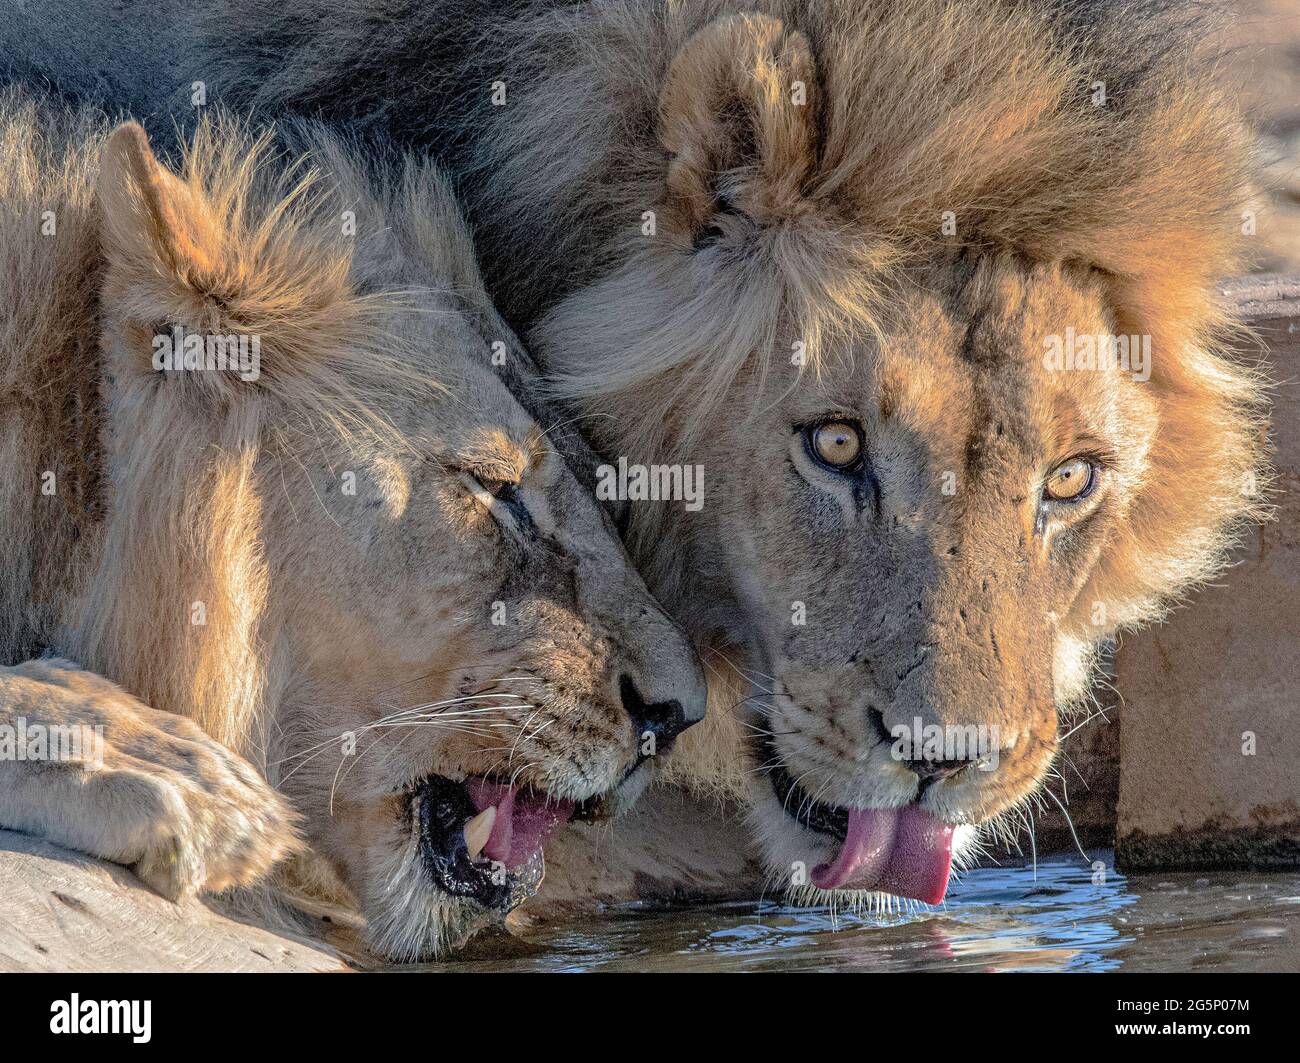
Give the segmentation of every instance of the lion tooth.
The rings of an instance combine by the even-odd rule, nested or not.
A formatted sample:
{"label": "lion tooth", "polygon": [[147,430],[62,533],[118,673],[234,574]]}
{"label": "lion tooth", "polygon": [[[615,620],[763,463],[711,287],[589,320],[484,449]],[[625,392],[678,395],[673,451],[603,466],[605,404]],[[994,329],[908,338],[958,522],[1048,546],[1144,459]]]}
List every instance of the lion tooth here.
{"label": "lion tooth", "polygon": [[464,837],[470,861],[477,860],[492,833],[497,811],[494,806],[490,806],[466,822],[464,829]]}

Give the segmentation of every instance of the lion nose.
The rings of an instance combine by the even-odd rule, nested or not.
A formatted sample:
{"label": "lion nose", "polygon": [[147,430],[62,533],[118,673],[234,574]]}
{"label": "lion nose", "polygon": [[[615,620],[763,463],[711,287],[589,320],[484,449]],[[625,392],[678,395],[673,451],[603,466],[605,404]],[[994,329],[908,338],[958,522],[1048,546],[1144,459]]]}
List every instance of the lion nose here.
{"label": "lion nose", "polygon": [[624,673],[620,678],[619,689],[622,705],[640,736],[653,735],[657,752],[664,752],[679,734],[696,721],[687,717],[680,700],[647,702],[631,677]]}
{"label": "lion nose", "polygon": [[920,778],[922,790],[936,782],[951,777],[970,765],[973,761],[966,759],[943,759],[923,758],[911,760],[907,762],[908,767]]}

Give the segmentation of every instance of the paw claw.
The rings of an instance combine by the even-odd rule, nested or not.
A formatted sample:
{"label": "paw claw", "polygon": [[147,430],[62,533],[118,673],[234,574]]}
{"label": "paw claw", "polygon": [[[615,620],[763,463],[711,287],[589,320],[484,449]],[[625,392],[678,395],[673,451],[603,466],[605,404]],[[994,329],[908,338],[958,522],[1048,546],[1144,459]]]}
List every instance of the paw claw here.
{"label": "paw claw", "polygon": [[185,873],[181,844],[178,838],[172,837],[147,851],[134,867],[135,874],[156,892],[168,900],[177,903],[198,892],[196,880]]}

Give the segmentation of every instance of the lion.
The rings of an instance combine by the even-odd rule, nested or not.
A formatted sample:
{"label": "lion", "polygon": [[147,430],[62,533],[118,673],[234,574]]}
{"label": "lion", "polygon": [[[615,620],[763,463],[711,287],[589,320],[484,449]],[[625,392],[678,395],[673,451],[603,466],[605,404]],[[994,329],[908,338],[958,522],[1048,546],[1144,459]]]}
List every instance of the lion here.
{"label": "lion", "polygon": [[[704,505],[629,501],[625,538],[650,587],[685,627],[709,667],[710,717],[686,737],[656,792],[604,844],[596,871],[582,831],[568,832],[549,887],[557,897],[752,896],[756,874],[798,903],[882,905],[940,902],[953,869],[994,838],[1010,841],[1046,788],[1064,724],[1087,701],[1094,668],[1120,633],[1154,621],[1222,567],[1245,525],[1266,516],[1266,385],[1213,286],[1239,266],[1249,142],[1208,47],[1203,4],[1020,0],[601,0],[509,6],[289,0],[268,11],[249,0],[225,0],[163,21],[172,73],[147,83],[110,50],[69,63],[32,36],[11,46],[19,72],[186,120],[202,86],[229,105],[275,114],[307,112],[375,139],[435,151],[460,189],[492,297],[541,362],[551,393],[575,414],[608,465],[703,469]],[[131,39],[143,5],[126,3],[111,12],[115,34]],[[38,17],[48,37],[59,4],[45,3]]]}
{"label": "lion", "polygon": [[[0,823],[124,865],[169,899],[226,892],[257,907],[271,886],[303,903],[360,908],[372,951],[400,962],[440,956],[527,899],[543,876],[543,846],[572,819],[599,821],[631,803],[680,733],[703,715],[705,679],[688,640],[637,577],[610,521],[558,449],[566,434],[527,397],[528,358],[486,298],[458,209],[433,165],[402,156],[368,163],[344,140],[306,124],[260,133],[228,116],[204,118],[175,173],[157,160],[141,127],[10,95],[0,97],[0,379],[0,539],[4,544],[0,592]],[[71,733],[87,737],[66,759],[13,737]],[[188,337],[231,340],[224,350]]]}

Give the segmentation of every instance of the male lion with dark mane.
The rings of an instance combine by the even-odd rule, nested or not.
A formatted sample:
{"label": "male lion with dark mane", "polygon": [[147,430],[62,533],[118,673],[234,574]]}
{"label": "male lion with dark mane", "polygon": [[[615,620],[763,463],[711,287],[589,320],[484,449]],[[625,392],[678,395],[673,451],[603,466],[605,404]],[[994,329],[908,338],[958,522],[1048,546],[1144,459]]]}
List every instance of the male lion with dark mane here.
{"label": "male lion with dark mane", "polygon": [[[651,587],[684,624],[711,666],[711,720],[686,737],[661,790],[601,850],[604,869],[587,874],[581,832],[569,832],[548,890],[608,897],[748,892],[752,843],[769,877],[798,900],[888,903],[890,895],[936,903],[980,825],[1006,836],[1050,772],[1062,717],[1086,698],[1098,653],[1119,632],[1156,619],[1182,594],[1220,569],[1242,524],[1261,515],[1262,380],[1234,354],[1237,332],[1215,299],[1214,280],[1235,270],[1248,167],[1246,136],[1201,42],[1204,6],[1153,0],[617,0],[447,3],[394,0],[226,0],[156,21],[154,4],[112,4],[107,50],[71,59],[59,36],[61,0],[47,0],[11,45],[14,69],[152,113],[189,106],[195,84],[235,106],[315,113],[381,138],[436,150],[461,190],[492,294],[541,360],[552,390],[577,412],[599,451],[641,466],[703,466],[708,484],[704,506],[632,503],[626,537]],[[143,78],[113,59],[115,39],[134,42],[147,9],[161,62]],[[748,809],[746,840],[736,840],[708,803],[718,797]]]}
{"label": "male lion with dark mane", "polygon": [[[470,243],[446,187],[429,164],[401,158],[363,165],[344,141],[306,125],[285,130],[282,146],[227,119],[206,120],[187,146],[179,175],[157,162],[141,129],[0,94],[0,542],[0,722],[10,731],[102,729],[72,760],[0,755],[0,823],[128,866],[169,898],[263,883],[281,858],[298,853],[285,885],[314,903],[360,904],[374,949],[400,961],[434,956],[502,916],[537,889],[544,843],[573,816],[597,820],[631,802],[678,733],[704,713],[704,677],[684,635],[645,590],[600,508],[492,364],[502,354],[518,386],[526,357],[483,295]],[[165,350],[178,335],[256,338],[259,357],[223,367],[204,349]]]}

